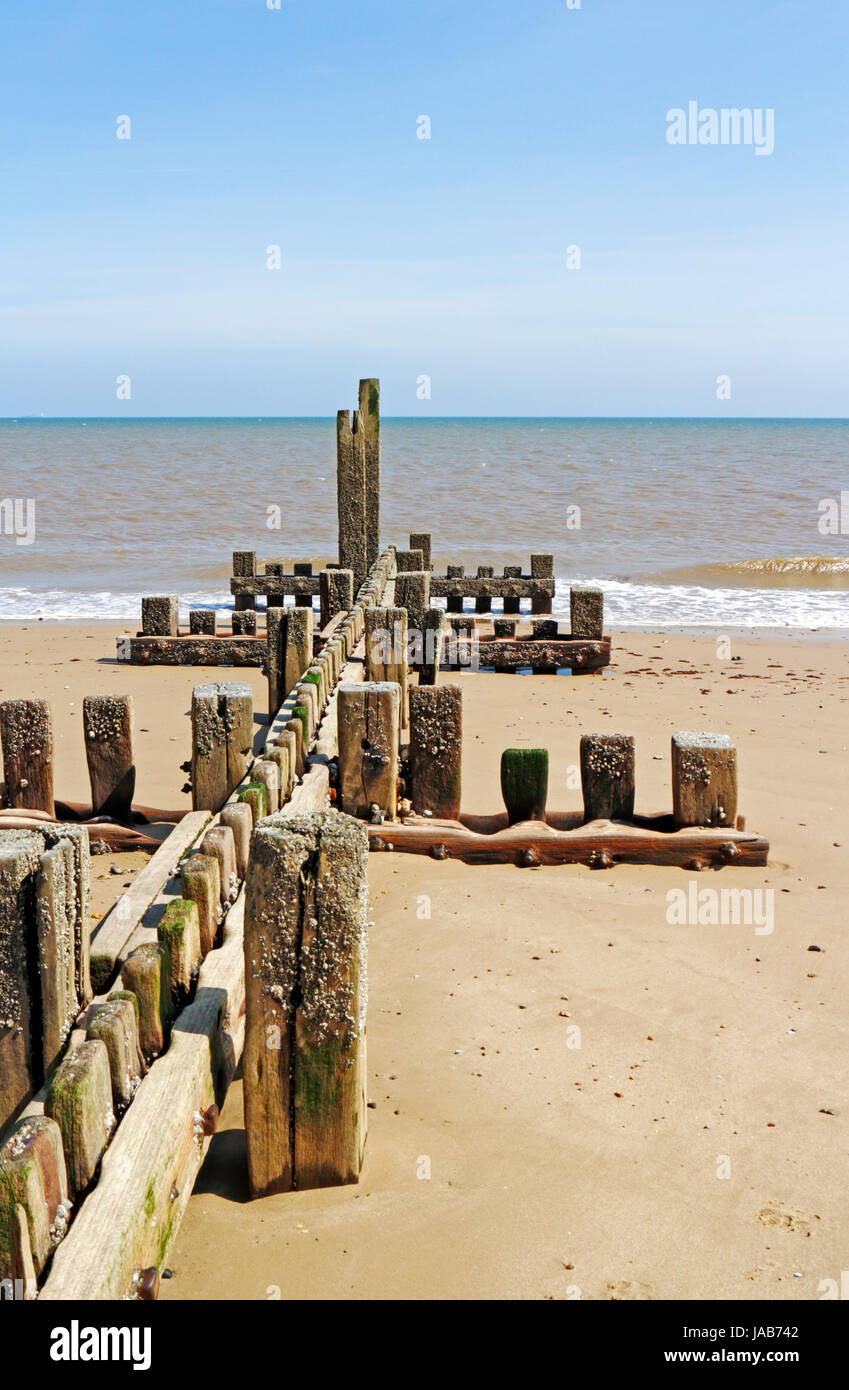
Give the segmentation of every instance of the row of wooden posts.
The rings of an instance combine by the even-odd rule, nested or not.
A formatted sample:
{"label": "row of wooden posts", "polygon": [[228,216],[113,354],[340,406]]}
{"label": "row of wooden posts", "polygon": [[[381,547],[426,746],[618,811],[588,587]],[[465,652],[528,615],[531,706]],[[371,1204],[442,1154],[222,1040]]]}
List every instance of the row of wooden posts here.
{"label": "row of wooden posts", "polygon": [[[42,1082],[41,1089],[0,1149],[0,1276],[35,1289],[66,1230],[70,1213],[94,1186],[107,1144],[145,1076],[164,1053],[177,1016],[188,1020],[176,1034],[181,1050],[200,1030],[187,1019],[194,1010],[212,1039],[222,1027],[237,1031],[241,1010],[236,993],[233,1017],[209,1000],[187,1005],[199,979],[228,979],[230,992],[260,979],[267,962],[246,939],[247,972],[222,965],[208,973],[215,956],[232,958],[234,932],[241,921],[246,895],[232,906],[247,869],[254,825],[285,802],[287,824],[299,824],[297,811],[327,804],[327,758],[307,762],[315,731],[309,717],[328,705],[335,683],[356,669],[346,664],[363,632],[363,611],[381,595],[395,562],[391,551],[380,557],[351,611],[342,616],[313,664],[311,640],[283,669],[317,677],[296,682],[272,726],[263,757],[252,761],[252,703],[246,686],[197,687],[193,699],[193,775],[197,798],[209,807],[189,812],[98,929],[88,955],[88,833],[80,826],[46,824],[43,832],[0,832],[0,1000],[9,1017],[0,1023],[0,1130]],[[312,1043],[304,1013],[297,1046],[290,1040],[286,1076],[315,1070],[314,1047],[324,1046],[335,1018],[356,1052],[359,1023],[351,1034],[350,1009],[365,967],[365,874],[345,880],[353,885],[363,957],[348,990],[339,974],[331,991],[323,975],[305,995],[304,1010],[317,1010]],[[286,1145],[289,1187],[295,1183],[292,1155],[296,1155],[302,1185],[349,1180],[360,1170],[347,1153],[339,1169],[335,1100],[309,1140],[306,1115],[295,1146]],[[319,910],[312,956],[308,936],[300,928],[293,947],[296,972],[307,973],[323,931],[325,957],[344,917],[333,888],[326,925]],[[199,1166],[202,1145],[215,1128],[215,1105],[190,1114],[196,1155],[182,1153],[173,1191]],[[333,885],[345,869],[335,864],[336,846],[344,846],[350,870],[351,821],[340,816],[341,830],[328,830],[324,852]],[[238,1050],[218,1042],[215,1074],[201,1085],[205,1095],[231,1076]],[[46,1287],[76,1287],[72,1264],[64,1247],[60,1270]],[[132,1287],[141,1297],[157,1271],[138,1267]],[[267,1148],[267,1130],[255,1119],[251,1154]],[[77,1232],[99,1228],[89,1200]],[[139,1248],[151,1248],[144,1210],[138,1234]],[[266,994],[265,985],[247,1010],[252,1021]],[[157,1213],[170,1203],[160,1184],[156,1188]],[[44,949],[35,964],[29,958],[33,941]],[[310,635],[295,618],[292,638]],[[187,852],[173,871],[161,866]],[[102,1204],[116,1191],[110,1180]]]}

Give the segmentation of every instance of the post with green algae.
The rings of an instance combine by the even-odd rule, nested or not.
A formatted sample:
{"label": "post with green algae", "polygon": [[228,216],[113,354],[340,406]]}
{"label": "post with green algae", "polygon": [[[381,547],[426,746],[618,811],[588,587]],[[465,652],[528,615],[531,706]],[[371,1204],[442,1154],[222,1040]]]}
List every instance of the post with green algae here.
{"label": "post with green algae", "polygon": [[[215,946],[221,909],[221,878],[218,858],[214,855],[198,852],[190,855],[181,866],[181,893],[183,898],[193,900],[198,906],[201,951],[204,957]],[[246,806],[245,811],[250,817],[250,810]]]}
{"label": "post with green algae", "polygon": [[124,989],[133,993],[138,1001],[140,1043],[145,1060],[149,1063],[162,1054],[165,1048],[171,1012],[170,993],[171,970],[168,949],[161,944],[148,943],[137,947],[123,964],[121,978]]}
{"label": "post with green algae", "polygon": [[246,785],[239,794],[239,800],[249,805],[253,816],[254,825],[267,815],[267,796],[265,784],[259,782],[251,782]]}
{"label": "post with green algae", "polygon": [[169,902],[157,929],[159,943],[167,948],[170,966],[171,1007],[175,1013],[189,1001],[196,979],[201,960],[199,913],[197,903],[190,899],[177,898]]}
{"label": "post with green algae", "polygon": [[111,997],[107,1001],[93,1005],[87,1016],[87,1040],[101,1040],[107,1048],[112,1089],[113,1108],[116,1114],[121,1114],[130,1103],[143,1075],[144,1067],[138,1037],[137,1001],[134,996]]}
{"label": "post with green algae", "polygon": [[243,1063],[248,1170],[252,1195],[357,1182],[361,1166],[366,1134],[366,1067],[365,1044],[368,838],[365,826],[335,811],[296,816],[282,814],[268,819],[255,831],[246,888],[245,921],[246,1033]]}
{"label": "post with green algae", "polygon": [[501,788],[510,824],[531,820],[544,820],[548,785],[549,757],[547,749],[508,749],[503,752],[501,760]]}
{"label": "post with green algae", "polygon": [[115,1125],[108,1053],[103,1041],[95,1039],[83,1042],[69,1053],[53,1074],[45,1100],[45,1114],[56,1120],[61,1132],[71,1198],[75,1201],[85,1193],[91,1183]]}
{"label": "post with green algae", "polygon": [[55,1120],[44,1114],[29,1116],[18,1122],[0,1149],[0,1279],[13,1279],[16,1275],[16,1251],[15,1208],[23,1208],[28,1226],[27,1237],[36,1277],[41,1275],[56,1245],[65,1233],[71,1208],[65,1159],[60,1129]]}

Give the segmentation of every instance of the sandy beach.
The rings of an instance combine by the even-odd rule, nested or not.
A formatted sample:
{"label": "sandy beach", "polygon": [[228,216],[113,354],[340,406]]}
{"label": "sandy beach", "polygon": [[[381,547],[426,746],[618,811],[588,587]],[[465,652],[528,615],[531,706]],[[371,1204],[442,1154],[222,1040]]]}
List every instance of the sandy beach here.
{"label": "sandy beach", "polygon": [[[465,704],[463,810],[500,810],[499,757],[505,746],[547,746],[551,754],[550,809],[577,809],[581,794],[574,774],[582,732],[627,732],[637,736],[637,811],[670,808],[669,738],[680,727],[731,733],[740,751],[740,811],[771,844],[769,867],[698,875],[680,869],[474,866],[395,854],[371,855],[368,1030],[369,1136],[359,1185],[248,1201],[240,1083],[234,1084],[178,1237],[162,1299],[354,1298],[815,1299],[845,1265],[849,1227],[844,1198],[848,966],[840,946],[849,876],[846,645],[814,636],[736,636],[721,659],[713,636],[613,632],[613,664],[601,677],[461,675]],[[115,662],[115,641],[130,625],[28,625],[0,629],[3,699],[36,695],[50,700],[55,726],[57,795],[74,800],[88,795],[80,712],[84,694],[132,692],[135,699],[139,802],[188,810],[180,765],[190,754],[190,689],[222,670],[124,667]],[[759,935],[752,925],[669,925],[667,893],[696,885],[772,889],[775,930]],[[95,860],[92,913],[103,913],[123,880],[144,857],[120,855]],[[243,670],[262,715],[266,684],[258,670]]]}

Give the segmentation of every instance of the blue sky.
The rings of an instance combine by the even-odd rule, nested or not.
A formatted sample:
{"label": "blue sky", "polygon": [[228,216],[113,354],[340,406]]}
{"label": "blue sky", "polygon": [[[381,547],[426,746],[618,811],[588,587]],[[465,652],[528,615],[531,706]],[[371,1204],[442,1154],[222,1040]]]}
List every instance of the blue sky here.
{"label": "blue sky", "polygon": [[[396,415],[849,415],[847,234],[849,201],[846,77],[849,13],[845,0],[800,3],[584,0],[576,11],[563,0],[358,0],[282,0],[278,11],[261,0],[39,0],[4,0],[0,20],[0,415],[328,415],[352,401],[359,376],[381,376],[384,413]],[[773,108],[776,150],[763,158],[751,146],[673,147],[666,142],[666,112],[694,100],[703,107]],[[281,269],[265,267],[269,245],[281,247]],[[129,115],[132,139],[116,139],[116,121]],[[130,376],[131,399],[117,399],[117,377]],[[567,268],[567,247],[581,247],[581,269]],[[731,377],[731,399],[716,399],[720,375]],[[431,139],[416,138],[421,115],[431,118]],[[430,399],[416,396],[423,375],[431,379]]]}

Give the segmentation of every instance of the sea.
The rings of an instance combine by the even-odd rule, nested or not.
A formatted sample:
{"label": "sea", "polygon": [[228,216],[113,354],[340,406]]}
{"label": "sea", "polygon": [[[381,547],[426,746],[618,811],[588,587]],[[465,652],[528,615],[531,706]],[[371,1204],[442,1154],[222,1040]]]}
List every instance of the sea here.
{"label": "sea", "polygon": [[[387,418],[382,423],[381,530],[383,542],[406,546],[410,531],[431,531],[435,572],[450,564],[528,567],[531,552],[553,552],[557,584],[554,614],[568,615],[570,583],[600,584],[606,595],[606,623],[611,629],[720,628],[849,630],[849,422],[842,420],[589,419],[571,418]],[[182,607],[228,608],[232,550],[255,550],[261,559],[334,558],[336,551],[335,420],[322,418],[92,419],[0,420],[0,621],[138,621],[143,594],[178,593]]]}

